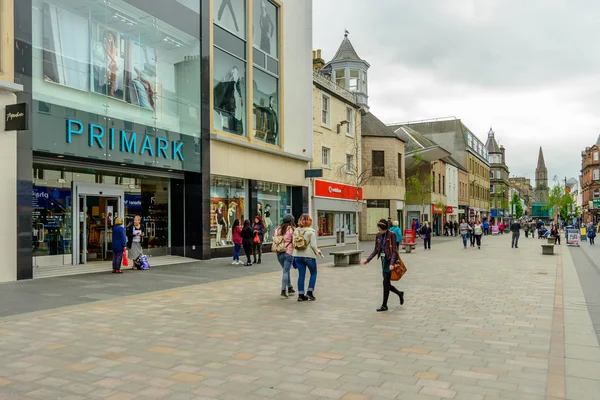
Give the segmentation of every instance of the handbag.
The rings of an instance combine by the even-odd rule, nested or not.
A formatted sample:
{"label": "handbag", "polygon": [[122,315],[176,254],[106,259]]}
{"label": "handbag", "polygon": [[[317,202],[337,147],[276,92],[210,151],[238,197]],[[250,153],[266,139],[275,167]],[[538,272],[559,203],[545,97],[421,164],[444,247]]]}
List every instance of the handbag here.
{"label": "handbag", "polygon": [[261,242],[258,232],[255,232],[254,238],[253,241],[255,244],[260,244]]}
{"label": "handbag", "polygon": [[[407,272],[407,268],[398,254],[396,262],[393,266],[390,266],[391,278],[390,276],[391,281],[397,281],[401,279],[403,275]],[[392,244],[390,240],[390,253],[393,254]]]}

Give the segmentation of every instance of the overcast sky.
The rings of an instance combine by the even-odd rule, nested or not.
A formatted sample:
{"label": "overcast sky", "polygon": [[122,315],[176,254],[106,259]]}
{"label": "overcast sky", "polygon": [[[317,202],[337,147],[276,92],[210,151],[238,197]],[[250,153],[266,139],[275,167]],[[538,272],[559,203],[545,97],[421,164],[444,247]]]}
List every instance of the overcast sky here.
{"label": "overcast sky", "polygon": [[458,117],[485,143],[490,125],[494,129],[498,143],[505,146],[510,175],[534,178],[539,146],[543,148],[550,184],[554,176],[579,176],[582,149],[595,143],[600,131],[600,50],[597,45],[600,35],[600,1],[590,0],[313,0],[313,49],[321,48],[326,61],[330,60],[341,43],[345,28],[359,56],[369,62],[369,104],[373,113],[386,123],[450,116]]}

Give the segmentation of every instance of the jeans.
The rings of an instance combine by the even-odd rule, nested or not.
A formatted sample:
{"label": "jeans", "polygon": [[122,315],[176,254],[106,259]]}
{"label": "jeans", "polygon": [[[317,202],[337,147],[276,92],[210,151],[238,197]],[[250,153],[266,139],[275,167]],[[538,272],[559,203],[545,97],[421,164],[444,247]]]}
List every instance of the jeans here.
{"label": "jeans", "polygon": [[467,243],[468,235],[467,233],[462,233],[464,234],[461,234],[464,248],[465,247],[467,247]]}
{"label": "jeans", "polygon": [[258,254],[258,259],[259,263],[261,261],[262,253],[262,243],[258,244],[259,243],[253,243],[252,248],[253,257],[255,264],[257,261],[257,252]]}
{"label": "jeans", "polygon": [[474,246],[475,242],[475,235],[472,233],[470,233],[470,242],[471,246]]}
{"label": "jeans", "polygon": [[424,245],[425,249],[430,249],[431,247],[431,237],[425,237],[424,241]]}
{"label": "jeans", "polygon": [[281,290],[284,291],[292,286],[290,278],[290,270],[292,266],[293,260],[293,256],[287,253],[278,253],[277,258],[283,270]]}
{"label": "jeans", "polygon": [[520,236],[520,232],[513,232],[512,235],[512,246],[510,247],[518,247],[518,241]]}
{"label": "jeans", "polygon": [[591,236],[590,235],[589,240],[590,245],[594,245],[595,244],[594,239],[595,241],[595,236]]}
{"label": "jeans", "polygon": [[239,256],[241,248],[241,245],[237,244],[234,244],[234,248],[233,261],[239,261]]}
{"label": "jeans", "polygon": [[295,257],[294,260],[298,269],[299,274],[298,281],[298,294],[304,294],[306,270],[308,268],[310,272],[310,277],[308,287],[308,291],[313,292],[315,287],[317,275],[317,264],[315,258],[303,257]]}
{"label": "jeans", "polygon": [[124,252],[123,251],[117,252],[118,251],[113,251],[112,258],[112,269],[115,270],[120,270]]}

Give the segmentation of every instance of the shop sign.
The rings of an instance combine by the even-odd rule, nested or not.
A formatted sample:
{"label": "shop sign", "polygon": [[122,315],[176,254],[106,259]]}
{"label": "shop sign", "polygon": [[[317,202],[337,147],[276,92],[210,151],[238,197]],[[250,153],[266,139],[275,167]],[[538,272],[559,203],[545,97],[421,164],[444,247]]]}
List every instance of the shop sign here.
{"label": "shop sign", "polygon": [[[356,200],[357,196],[357,188],[353,186],[331,182],[320,180],[315,180],[315,196],[318,197],[331,198],[347,200]],[[363,200],[363,193],[362,189],[358,189],[358,200]]]}
{"label": "shop sign", "polygon": [[442,214],[444,213],[444,209],[435,204],[433,204],[432,207],[432,213],[435,214]]}
{"label": "shop sign", "polygon": [[453,207],[451,206],[446,206],[446,214],[453,214]]}
{"label": "shop sign", "polygon": [[[170,142],[165,138],[157,137],[152,137],[148,135],[140,136],[138,146],[138,136],[135,131],[128,135],[126,131],[121,130],[117,140],[117,146],[115,146],[115,140],[116,136],[114,128],[110,128],[108,132],[108,145],[110,150],[114,150],[117,148],[122,152],[144,155],[147,154],[151,156],[162,157],[170,161],[170,159],[184,161],[182,152],[183,142],[174,141]],[[81,136],[87,127],[88,145],[90,147],[98,146],[103,149],[105,148],[104,139],[106,133],[104,127],[100,125],[91,123],[86,126],[80,121],[68,119],[66,129],[66,143],[72,143],[74,136]]]}
{"label": "shop sign", "polygon": [[567,245],[574,245],[579,246],[580,240],[580,233],[575,228],[574,228],[567,229],[566,235],[567,237]]}
{"label": "shop sign", "polygon": [[7,105],[5,109],[5,131],[19,131],[28,129],[27,124],[28,119],[27,110],[27,103],[21,103],[17,104]]}
{"label": "shop sign", "polygon": [[592,209],[600,209],[600,198],[596,198],[592,200]]}

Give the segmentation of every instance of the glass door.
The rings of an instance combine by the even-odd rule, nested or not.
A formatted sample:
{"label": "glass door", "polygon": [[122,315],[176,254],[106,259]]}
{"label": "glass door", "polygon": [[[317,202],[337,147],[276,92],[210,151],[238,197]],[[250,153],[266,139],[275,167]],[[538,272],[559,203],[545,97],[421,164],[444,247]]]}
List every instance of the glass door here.
{"label": "glass door", "polygon": [[119,212],[119,198],[104,198],[105,215],[104,224],[103,256],[104,260],[112,260],[112,232],[116,218],[120,217]]}
{"label": "glass door", "polygon": [[345,245],[346,225],[344,214],[336,213],[335,216],[336,241],[336,245]]}
{"label": "glass door", "polygon": [[79,233],[78,244],[79,250],[78,259],[76,260],[76,264],[87,264],[87,238],[89,235],[89,221],[87,220],[87,216],[86,195],[79,195],[77,223]]}

